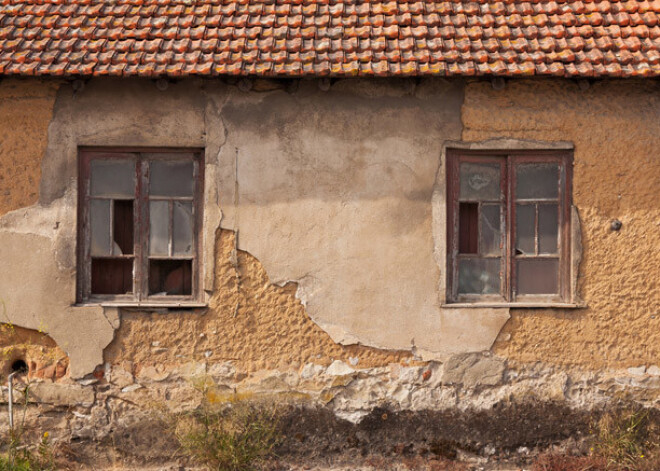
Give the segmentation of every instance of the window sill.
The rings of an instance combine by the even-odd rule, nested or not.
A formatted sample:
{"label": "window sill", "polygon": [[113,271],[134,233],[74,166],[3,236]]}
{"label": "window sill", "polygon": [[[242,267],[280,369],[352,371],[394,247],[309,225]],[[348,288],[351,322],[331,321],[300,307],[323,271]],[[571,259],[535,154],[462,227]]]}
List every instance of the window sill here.
{"label": "window sill", "polygon": [[587,307],[586,304],[552,302],[548,303],[535,303],[531,302],[509,303],[490,303],[486,302],[484,303],[446,303],[441,305],[442,308],[492,308],[526,309],[582,309]]}
{"label": "window sill", "polygon": [[159,310],[164,309],[168,310],[185,309],[205,309],[209,307],[207,303],[195,302],[124,302],[119,301],[115,302],[104,301],[100,302],[90,302],[75,304],[76,307],[95,306],[100,306],[106,308],[124,308],[142,310]]}

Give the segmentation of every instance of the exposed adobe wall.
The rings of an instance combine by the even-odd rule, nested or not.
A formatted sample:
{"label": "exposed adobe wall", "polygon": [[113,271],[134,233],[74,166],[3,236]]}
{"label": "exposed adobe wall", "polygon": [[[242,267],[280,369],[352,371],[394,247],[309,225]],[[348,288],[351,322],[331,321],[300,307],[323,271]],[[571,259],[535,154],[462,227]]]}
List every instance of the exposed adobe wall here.
{"label": "exposed adobe wall", "polygon": [[48,335],[38,331],[26,329],[9,324],[0,324],[0,376],[5,377],[14,370],[13,367],[16,362],[24,362],[28,370],[28,378],[36,378],[44,380],[55,380],[65,377],[70,362],[67,356]]}
{"label": "exposed adobe wall", "polygon": [[[509,81],[504,89],[495,91],[488,81],[467,84],[462,114],[464,127],[462,137],[466,142],[505,137],[546,141],[572,141],[575,147],[574,186],[573,199],[581,218],[583,253],[579,282],[579,292],[589,308],[582,310],[515,310],[494,347],[496,353],[513,360],[581,365],[590,368],[615,368],[658,364],[660,359],[660,168],[660,88],[657,82],[596,82],[583,92],[576,83],[565,81],[530,81]],[[624,224],[619,232],[610,230],[610,224],[616,218]]]}
{"label": "exposed adobe wall", "polygon": [[41,175],[41,160],[45,152],[47,141],[47,129],[52,117],[57,87],[56,82],[43,82],[35,80],[23,80],[11,79],[0,81],[0,215],[16,209],[36,203]]}

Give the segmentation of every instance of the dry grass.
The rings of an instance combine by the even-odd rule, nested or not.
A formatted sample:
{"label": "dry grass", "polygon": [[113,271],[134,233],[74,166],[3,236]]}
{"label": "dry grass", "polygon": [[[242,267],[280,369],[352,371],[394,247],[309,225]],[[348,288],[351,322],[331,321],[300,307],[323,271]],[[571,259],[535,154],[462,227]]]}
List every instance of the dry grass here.
{"label": "dry grass", "polygon": [[658,429],[649,419],[648,411],[640,408],[632,408],[610,413],[603,415],[592,427],[593,439],[590,456],[568,456],[554,453],[542,454],[535,460],[532,471],[660,471],[660,450]]}
{"label": "dry grass", "polygon": [[184,453],[195,461],[210,470],[225,471],[247,471],[254,470],[266,460],[272,457],[274,448],[282,440],[278,429],[280,412],[277,406],[263,403],[235,402],[220,408],[201,407],[197,410],[176,415],[170,422],[174,433]]}

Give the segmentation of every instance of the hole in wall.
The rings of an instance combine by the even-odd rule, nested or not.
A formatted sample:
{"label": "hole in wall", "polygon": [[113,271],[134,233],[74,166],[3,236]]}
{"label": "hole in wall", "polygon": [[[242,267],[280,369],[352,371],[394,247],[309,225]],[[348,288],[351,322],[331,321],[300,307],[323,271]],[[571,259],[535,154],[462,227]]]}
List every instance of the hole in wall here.
{"label": "hole in wall", "polygon": [[25,361],[21,359],[16,359],[18,360],[13,361],[11,365],[11,371],[15,373],[27,373],[28,371],[28,367]]}

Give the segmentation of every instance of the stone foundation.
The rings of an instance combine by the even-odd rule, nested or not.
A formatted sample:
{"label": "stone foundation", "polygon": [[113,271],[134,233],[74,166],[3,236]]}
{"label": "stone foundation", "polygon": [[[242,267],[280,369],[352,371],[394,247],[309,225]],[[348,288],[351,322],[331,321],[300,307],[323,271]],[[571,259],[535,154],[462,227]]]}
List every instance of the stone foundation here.
{"label": "stone foundation", "polygon": [[[375,454],[386,456],[398,453],[414,456],[448,449],[482,456],[505,455],[524,447],[545,447],[569,438],[578,439],[589,434],[594,418],[602,411],[633,403],[653,407],[660,396],[660,369],[653,367],[595,373],[578,370],[563,370],[539,364],[523,367],[490,354],[458,355],[444,364],[433,362],[417,365],[401,362],[382,367],[358,369],[338,360],[326,367],[309,363],[296,370],[263,370],[250,374],[237,370],[232,362],[216,363],[192,362],[173,369],[144,368],[136,375],[120,367],[107,366],[93,376],[77,381],[65,379],[58,382],[31,380],[29,388],[28,425],[35,438],[47,430],[55,441],[73,446],[79,459],[100,460],[91,450],[101,446],[107,459],[119,461],[123,464],[185,462],[185,457],[171,454],[177,445],[163,426],[162,418],[171,412],[190,410],[206,403],[259,400],[278,403],[283,414],[282,426],[286,439],[281,447],[281,456],[314,460],[338,456]],[[2,387],[2,402],[7,402],[7,389]],[[15,396],[20,398],[22,386],[18,385]]]}

